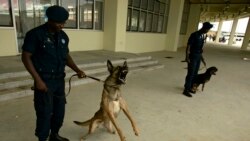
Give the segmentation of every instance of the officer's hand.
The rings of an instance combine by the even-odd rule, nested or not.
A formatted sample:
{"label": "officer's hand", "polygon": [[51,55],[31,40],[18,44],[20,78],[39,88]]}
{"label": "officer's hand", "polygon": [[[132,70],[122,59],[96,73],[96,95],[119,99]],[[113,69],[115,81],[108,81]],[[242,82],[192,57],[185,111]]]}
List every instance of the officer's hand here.
{"label": "officer's hand", "polygon": [[86,76],[86,74],[82,71],[80,69],[77,73],[78,78],[85,78]]}
{"label": "officer's hand", "polygon": [[43,92],[47,92],[48,90],[48,89],[45,83],[41,80],[37,81],[36,82],[36,86],[35,84],[36,89]]}

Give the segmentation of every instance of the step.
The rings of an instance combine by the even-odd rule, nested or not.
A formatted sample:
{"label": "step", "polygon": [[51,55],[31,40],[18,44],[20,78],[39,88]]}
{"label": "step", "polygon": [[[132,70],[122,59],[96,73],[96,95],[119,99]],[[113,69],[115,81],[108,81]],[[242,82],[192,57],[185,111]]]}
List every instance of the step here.
{"label": "step", "polygon": [[[113,64],[117,64],[122,63],[126,60],[128,63],[131,62],[147,60],[149,60],[153,58],[150,56],[142,56],[140,57],[126,58],[118,60],[110,60]],[[25,76],[29,76],[30,75],[26,70],[24,71],[16,72],[6,73],[0,74],[0,80],[3,79],[19,77]],[[78,67],[81,68],[86,68],[94,66],[106,66],[107,62],[108,61],[103,61],[103,62],[87,63],[82,64],[78,64]],[[68,67],[66,67],[65,70],[66,72],[72,70]]]}
{"label": "step", "polygon": [[[0,79],[0,92],[4,89],[9,89],[22,86],[29,85],[33,84],[33,80],[31,76],[28,74],[27,76],[15,77],[8,78],[2,79]],[[85,68],[83,68],[84,72],[88,75],[90,75],[96,73],[103,72],[107,71],[106,63],[105,65],[102,65],[94,63],[93,62],[94,65],[91,64],[87,64],[89,65],[87,68],[85,64],[79,65],[80,67],[85,66]],[[143,66],[147,65],[156,64],[158,63],[158,61],[150,60],[134,60],[133,62],[129,62],[128,65],[129,69],[130,68],[138,66]],[[71,70],[68,70],[66,73],[66,78],[70,77],[72,75],[76,73]],[[112,64],[117,65],[115,64],[120,63],[120,60],[118,63],[118,61]]]}
{"label": "step", "polygon": [[[32,85],[33,84],[28,84],[30,85],[21,86],[10,89],[7,89],[1,90],[0,99],[0,101],[4,101],[23,97],[33,95],[33,91],[30,89]],[[131,67],[129,71],[128,75],[132,75],[134,73],[142,71],[150,71],[155,69],[159,69],[164,67],[164,65],[158,64],[152,64],[148,65]],[[71,80],[71,84],[72,88],[74,86],[81,85],[89,83],[97,82],[98,81],[88,78],[84,78],[86,79],[73,79]],[[103,71],[105,72],[93,73],[91,76],[98,78],[102,80],[106,80],[104,79],[108,76],[108,72],[107,71]],[[65,79],[66,83],[66,94],[68,90],[68,88],[67,90],[69,84],[68,81],[69,77]]]}

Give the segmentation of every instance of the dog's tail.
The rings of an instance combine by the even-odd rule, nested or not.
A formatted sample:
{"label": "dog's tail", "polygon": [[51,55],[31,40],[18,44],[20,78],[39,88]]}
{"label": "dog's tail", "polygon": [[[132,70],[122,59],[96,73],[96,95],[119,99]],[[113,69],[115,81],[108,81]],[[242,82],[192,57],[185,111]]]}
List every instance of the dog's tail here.
{"label": "dog's tail", "polygon": [[73,121],[74,123],[80,126],[87,126],[91,123],[91,119],[88,120],[83,122],[77,121]]}

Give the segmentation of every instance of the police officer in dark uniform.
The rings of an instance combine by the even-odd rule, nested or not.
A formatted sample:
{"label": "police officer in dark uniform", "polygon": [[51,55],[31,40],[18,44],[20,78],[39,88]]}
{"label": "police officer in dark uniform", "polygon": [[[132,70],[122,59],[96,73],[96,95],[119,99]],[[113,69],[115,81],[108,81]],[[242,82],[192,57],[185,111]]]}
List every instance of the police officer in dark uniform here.
{"label": "police officer in dark uniform", "polygon": [[206,63],[202,55],[203,51],[203,46],[206,39],[206,33],[214,26],[208,22],[204,22],[202,28],[199,30],[191,34],[188,40],[186,51],[186,59],[185,59],[188,64],[188,69],[185,81],[185,86],[184,84],[185,90],[184,88],[183,94],[188,97],[192,97],[192,94],[191,96],[190,92],[193,93],[191,89],[193,82],[194,78],[197,76],[200,65],[201,60],[204,64],[206,67]]}
{"label": "police officer in dark uniform", "polygon": [[65,66],[67,65],[76,72],[79,78],[83,78],[86,77],[85,73],[76,66],[69,53],[68,45],[69,39],[65,32],[61,30],[69,16],[68,11],[62,7],[54,5],[50,7],[46,10],[46,14],[48,18],[48,22],[29,31],[26,35],[23,46],[22,59],[24,65],[29,72],[32,76],[34,80],[34,105],[37,117],[35,135],[38,137],[39,141],[46,141],[49,136],[49,141],[70,141],[63,137],[59,136],[59,130],[63,123],[65,111],[66,98],[65,97],[65,83],[64,79],[65,75]]}

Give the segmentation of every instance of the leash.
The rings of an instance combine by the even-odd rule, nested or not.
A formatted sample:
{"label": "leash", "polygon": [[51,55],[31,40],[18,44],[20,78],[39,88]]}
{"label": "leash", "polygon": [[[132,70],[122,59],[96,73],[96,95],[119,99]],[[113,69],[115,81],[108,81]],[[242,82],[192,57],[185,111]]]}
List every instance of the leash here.
{"label": "leash", "polygon": [[[69,86],[67,94],[64,96],[58,96],[54,95],[51,91],[50,93],[50,90],[48,90],[48,94],[50,94],[56,97],[63,98],[61,97],[66,97],[70,94],[71,88],[71,79],[76,76],[77,76],[77,74],[73,74],[73,76],[72,74],[69,80]],[[101,80],[101,79],[86,75],[86,77],[90,78],[97,81],[105,83],[104,82],[106,81]],[[35,90],[35,87],[33,86],[32,85],[31,90]]]}
{"label": "leash", "polygon": [[102,80],[91,76],[87,76],[86,74],[86,77],[90,78],[97,81],[104,83],[105,86],[106,85],[107,86],[117,88],[115,87],[119,85],[109,85],[105,84],[105,81]]}
{"label": "leash", "polygon": [[102,80],[91,76],[86,75],[86,77],[90,78],[97,81],[105,83],[103,82],[106,82]]}
{"label": "leash", "polygon": [[[99,82],[100,82],[104,83],[104,85],[111,87],[117,88],[115,87],[119,85],[109,85],[105,84],[105,81],[102,80],[98,78],[92,76],[86,75],[84,75],[88,78],[90,78]],[[70,94],[71,88],[71,81],[72,77],[77,76],[77,74],[75,74],[71,76],[69,80],[69,86],[68,93],[64,96],[66,97]]]}

